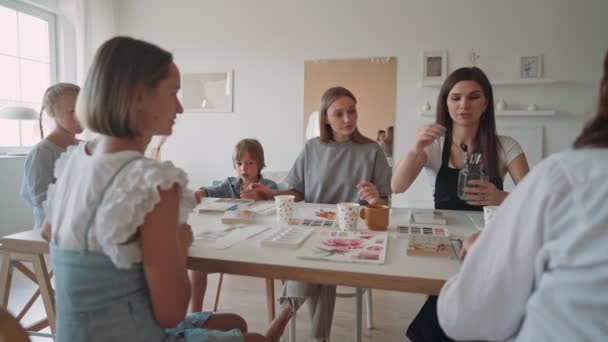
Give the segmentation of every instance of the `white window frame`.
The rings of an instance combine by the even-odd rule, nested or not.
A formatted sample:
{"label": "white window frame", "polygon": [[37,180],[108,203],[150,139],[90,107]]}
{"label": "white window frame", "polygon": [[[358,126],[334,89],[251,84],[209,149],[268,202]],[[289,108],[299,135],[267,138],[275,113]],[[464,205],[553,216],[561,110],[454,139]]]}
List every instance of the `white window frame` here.
{"label": "white window frame", "polygon": [[[0,5],[39,18],[48,22],[49,30],[49,48],[50,84],[56,83],[58,70],[57,61],[57,21],[56,14],[25,2],[13,0],[0,0]],[[17,146],[0,146],[0,153],[15,153],[28,152],[33,146],[25,146],[21,147]],[[40,101],[42,101],[42,93],[41,95]],[[18,58],[21,59],[20,55]]]}

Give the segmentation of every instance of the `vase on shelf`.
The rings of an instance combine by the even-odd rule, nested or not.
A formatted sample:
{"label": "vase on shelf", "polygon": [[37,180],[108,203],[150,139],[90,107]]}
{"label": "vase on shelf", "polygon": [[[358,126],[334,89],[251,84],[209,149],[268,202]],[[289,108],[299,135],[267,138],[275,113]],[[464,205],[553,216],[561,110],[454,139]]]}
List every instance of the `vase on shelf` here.
{"label": "vase on shelf", "polygon": [[496,110],[501,111],[503,111],[507,109],[507,103],[503,100],[505,99],[499,99],[496,104]]}

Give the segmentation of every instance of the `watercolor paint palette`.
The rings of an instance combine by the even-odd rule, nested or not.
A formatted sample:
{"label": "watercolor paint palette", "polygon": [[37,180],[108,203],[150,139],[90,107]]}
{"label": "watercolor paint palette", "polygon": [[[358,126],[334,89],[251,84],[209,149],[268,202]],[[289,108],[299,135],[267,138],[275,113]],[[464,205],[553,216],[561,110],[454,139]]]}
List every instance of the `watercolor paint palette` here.
{"label": "watercolor paint palette", "polygon": [[265,246],[274,247],[295,249],[299,248],[302,243],[309,237],[313,230],[307,228],[296,226],[288,226],[286,227],[281,227],[268,237],[261,241],[261,245]]}
{"label": "watercolor paint palette", "polygon": [[291,225],[295,226],[314,227],[322,227],[329,228],[333,227],[335,221],[333,220],[301,219],[299,218],[293,218],[289,220],[288,224]]}
{"label": "watercolor paint palette", "polygon": [[401,226],[397,226],[397,232],[400,238],[401,237],[407,238],[414,235],[421,236],[432,236],[447,237],[449,236],[449,232],[447,228],[431,227],[419,227]]}

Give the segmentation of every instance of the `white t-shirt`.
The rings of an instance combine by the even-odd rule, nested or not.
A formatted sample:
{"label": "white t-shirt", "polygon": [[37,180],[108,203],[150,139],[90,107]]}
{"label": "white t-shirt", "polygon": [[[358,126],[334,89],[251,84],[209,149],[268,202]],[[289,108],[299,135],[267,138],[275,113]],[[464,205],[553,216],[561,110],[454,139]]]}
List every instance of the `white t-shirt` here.
{"label": "white t-shirt", "polygon": [[71,147],[56,161],[54,174],[57,181],[49,186],[45,204],[46,217],[52,228],[52,242],[57,238],[57,245],[62,248],[74,250],[82,250],[84,245],[84,233],[92,212],[110,179],[123,164],[134,157],[142,157],[130,163],[119,172],[103,198],[97,210],[96,217],[88,237],[89,251],[106,254],[118,268],[130,268],[132,264],[142,261],[142,253],[139,239],[126,243],[143,223],[146,215],[151,212],[160,200],[159,190],[167,190],[176,184],[180,186],[179,222],[185,223],[192,209],[195,205],[193,193],[187,189],[187,175],[170,162],[159,162],[144,158],[142,154],[136,151],[124,151],[116,153],[90,156],[85,153],[85,142]]}
{"label": "white t-shirt", "polygon": [[458,340],[517,341],[608,341],[608,209],[608,149],[566,150],[554,155],[537,165],[502,203],[491,222],[472,247],[458,274],[446,282],[440,293],[438,301],[438,316],[440,324],[448,336]]}
{"label": "white t-shirt", "polygon": [[[503,180],[508,171],[508,165],[518,156],[523,153],[523,150],[517,141],[510,137],[499,135],[498,140],[500,143],[500,147],[498,152],[499,162],[499,169],[500,175]],[[434,189],[437,175],[441,166],[443,147],[445,137],[441,137],[425,148],[428,159],[424,169],[423,169],[434,192]],[[449,167],[454,168],[454,167],[450,161]]]}

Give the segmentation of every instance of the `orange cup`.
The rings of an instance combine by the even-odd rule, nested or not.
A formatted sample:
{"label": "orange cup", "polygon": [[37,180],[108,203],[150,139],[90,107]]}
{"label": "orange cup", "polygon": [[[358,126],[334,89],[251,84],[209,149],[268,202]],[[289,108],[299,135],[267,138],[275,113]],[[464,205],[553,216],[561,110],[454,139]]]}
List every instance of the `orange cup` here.
{"label": "orange cup", "polygon": [[369,229],[374,230],[378,230],[382,231],[387,229],[389,221],[389,207],[384,205],[370,205],[361,209],[359,213],[361,219],[365,221]]}

